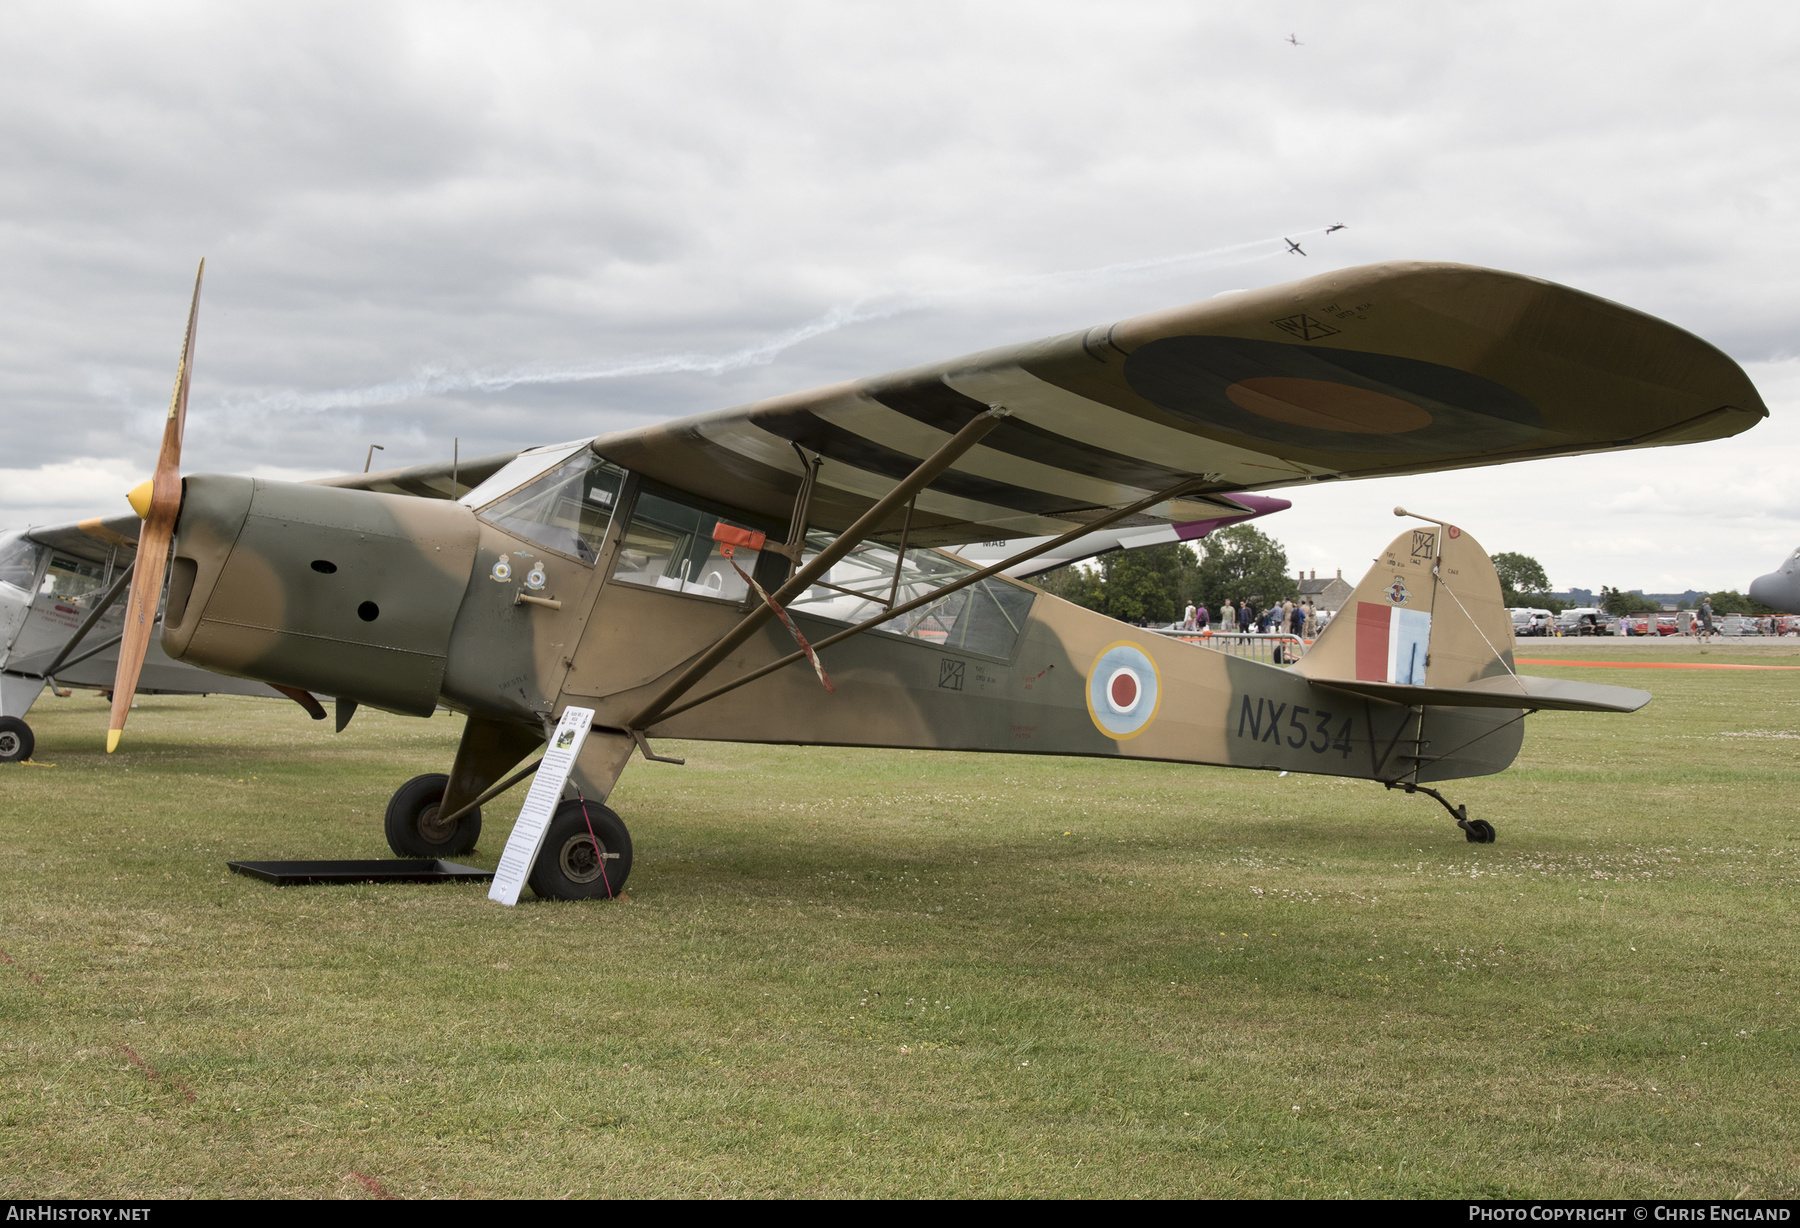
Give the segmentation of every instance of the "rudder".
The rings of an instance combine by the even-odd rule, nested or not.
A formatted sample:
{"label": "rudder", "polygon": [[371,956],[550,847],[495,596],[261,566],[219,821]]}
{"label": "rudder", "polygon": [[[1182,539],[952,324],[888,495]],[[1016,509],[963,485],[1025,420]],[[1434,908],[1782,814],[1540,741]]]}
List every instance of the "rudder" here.
{"label": "rudder", "polygon": [[1513,674],[1512,629],[1497,573],[1484,548],[1459,527],[1432,523],[1402,532],[1379,556],[1346,603],[1294,669],[1309,678],[1459,689],[1479,679]]}

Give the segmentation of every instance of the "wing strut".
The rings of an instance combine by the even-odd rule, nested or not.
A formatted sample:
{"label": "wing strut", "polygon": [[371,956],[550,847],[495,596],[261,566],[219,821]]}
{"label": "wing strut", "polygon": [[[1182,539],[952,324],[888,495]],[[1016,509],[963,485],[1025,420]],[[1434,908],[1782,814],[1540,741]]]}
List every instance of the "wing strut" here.
{"label": "wing strut", "polygon": [[801,484],[795,498],[787,541],[781,544],[769,543],[764,549],[783,555],[789,560],[788,571],[789,577],[801,565],[810,514],[810,506],[819,470],[823,463],[823,455],[817,455],[809,459],[797,441],[790,445],[799,457],[802,468]]}
{"label": "wing strut", "polygon": [[[1126,506],[1114,510],[1092,522],[1078,526],[1061,535],[929,592],[906,603],[888,608],[881,613],[824,639],[812,647],[816,652],[920,607],[937,602],[951,594],[1014,566],[1167,500],[1194,493],[1194,488],[1211,484],[1208,478],[1191,478]],[[641,727],[679,714],[803,659],[804,653],[796,652],[743,675],[684,704],[658,712]],[[850,537],[847,532],[840,543]]]}
{"label": "wing strut", "polygon": [[[1000,423],[1011,411],[997,404],[971,420],[808,563],[792,575],[773,596],[774,604],[787,604],[833,566]],[[627,729],[644,729],[660,717],[666,709],[755,633],[774,613],[766,602],[751,611],[625,724]],[[803,519],[797,507],[795,519]],[[804,524],[799,527],[803,543]]]}

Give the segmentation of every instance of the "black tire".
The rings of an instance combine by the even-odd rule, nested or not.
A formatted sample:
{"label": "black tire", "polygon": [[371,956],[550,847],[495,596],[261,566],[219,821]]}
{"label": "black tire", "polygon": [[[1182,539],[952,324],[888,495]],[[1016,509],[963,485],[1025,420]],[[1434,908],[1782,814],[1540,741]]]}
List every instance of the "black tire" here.
{"label": "black tire", "polygon": [[17,762],[29,759],[34,751],[35,739],[32,731],[25,721],[16,717],[0,716],[0,762]]}
{"label": "black tire", "polygon": [[1467,841],[1471,843],[1490,844],[1496,841],[1496,833],[1493,825],[1485,820],[1468,820],[1464,828]]}
{"label": "black tire", "polygon": [[401,786],[390,800],[385,817],[385,833],[390,847],[397,855],[407,858],[440,858],[465,853],[476,846],[481,830],[481,809],[476,808],[448,827],[435,822],[449,778],[440,772],[415,777]]}
{"label": "black tire", "polygon": [[[632,864],[632,847],[629,833],[617,814],[597,802],[572,799],[561,802],[552,818],[528,880],[535,894],[545,899],[578,900],[615,898],[622,892]],[[595,840],[603,857],[595,857]]]}

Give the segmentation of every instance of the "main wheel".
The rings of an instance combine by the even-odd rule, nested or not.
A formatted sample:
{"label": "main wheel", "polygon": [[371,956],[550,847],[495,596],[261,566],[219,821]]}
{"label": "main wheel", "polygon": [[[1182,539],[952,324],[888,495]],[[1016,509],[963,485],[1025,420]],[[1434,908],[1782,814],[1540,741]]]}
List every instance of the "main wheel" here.
{"label": "main wheel", "polygon": [[569,900],[614,898],[621,892],[632,866],[632,844],[624,823],[608,808],[596,802],[573,799],[561,802],[551,820],[528,880],[534,892],[542,898]]}
{"label": "main wheel", "polygon": [[411,858],[439,858],[464,853],[475,847],[481,831],[481,809],[475,808],[452,824],[444,824],[438,820],[441,804],[449,779],[444,773],[433,773],[415,777],[401,786],[390,800],[385,817],[385,833],[391,849],[400,856]]}
{"label": "main wheel", "polygon": [[16,717],[0,716],[0,762],[19,762],[30,758],[34,750],[35,740],[31,729],[25,721]]}

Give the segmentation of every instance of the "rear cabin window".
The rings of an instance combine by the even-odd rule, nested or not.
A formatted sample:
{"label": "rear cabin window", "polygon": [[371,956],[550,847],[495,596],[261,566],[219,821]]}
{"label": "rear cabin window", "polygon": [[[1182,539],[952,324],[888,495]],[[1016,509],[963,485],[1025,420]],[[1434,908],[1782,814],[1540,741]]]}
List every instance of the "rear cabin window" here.
{"label": "rear cabin window", "polygon": [[[1032,591],[996,577],[981,581],[878,625],[876,629],[950,649],[1010,659],[1036,596]],[[824,579],[791,602],[792,610],[848,624],[860,623],[881,613],[894,586],[896,547],[865,540],[831,568]],[[932,549],[906,550],[892,604],[902,605],[978,570],[973,564]],[[807,556],[815,555],[834,540],[828,533],[812,532],[807,535]]]}
{"label": "rear cabin window", "polygon": [[478,516],[502,530],[590,564],[595,562],[618,502],[624,474],[620,468],[584,450],[534,480],[483,508]]}
{"label": "rear cabin window", "polygon": [[[612,578],[617,581],[701,596],[742,601],[749,590],[744,575],[754,575],[761,552],[740,544],[746,534],[760,534],[758,530],[649,491],[643,491],[638,496],[631,520],[624,533],[619,560]],[[728,558],[723,552],[728,543],[734,552]]]}

